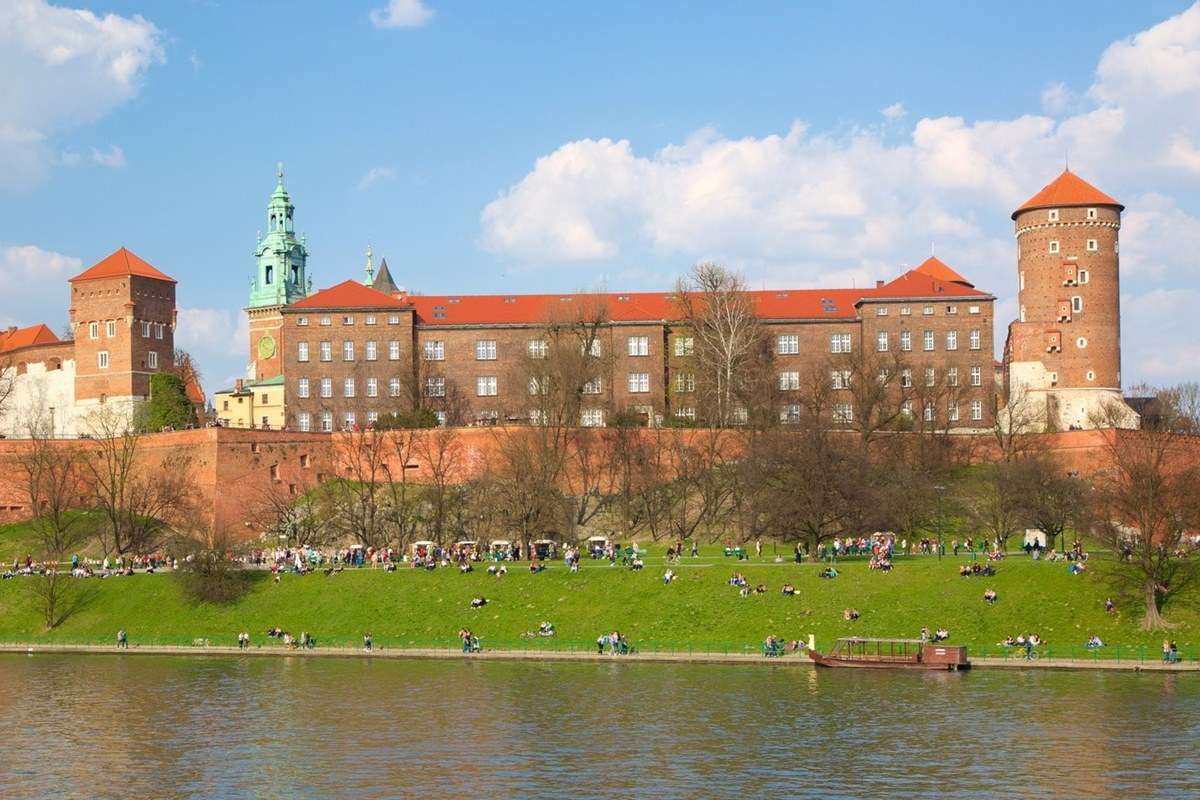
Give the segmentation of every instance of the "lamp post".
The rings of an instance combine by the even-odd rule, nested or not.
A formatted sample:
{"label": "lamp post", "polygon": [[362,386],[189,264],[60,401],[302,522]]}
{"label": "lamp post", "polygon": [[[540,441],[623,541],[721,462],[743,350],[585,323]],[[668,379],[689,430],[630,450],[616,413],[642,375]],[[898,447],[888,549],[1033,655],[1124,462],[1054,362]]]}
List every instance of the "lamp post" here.
{"label": "lamp post", "polygon": [[946,487],[940,483],[932,487],[937,494],[937,523],[938,545],[938,557],[940,562],[942,558],[944,548],[943,541],[943,528],[942,505],[943,497]]}

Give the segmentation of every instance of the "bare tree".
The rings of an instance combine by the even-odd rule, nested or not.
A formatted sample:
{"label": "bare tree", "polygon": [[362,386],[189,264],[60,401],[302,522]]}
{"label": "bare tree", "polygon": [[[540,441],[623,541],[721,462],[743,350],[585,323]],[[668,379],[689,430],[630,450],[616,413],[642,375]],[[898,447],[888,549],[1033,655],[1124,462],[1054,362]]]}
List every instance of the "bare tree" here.
{"label": "bare tree", "polygon": [[[1113,575],[1143,598],[1145,609],[1141,624],[1144,630],[1172,627],[1163,616],[1163,607],[1197,578],[1198,563],[1186,553],[1186,534],[1200,527],[1200,468],[1195,457],[1195,438],[1175,431],[1192,429],[1193,421],[1166,397],[1158,430],[1106,432],[1105,466],[1095,474],[1092,507],[1093,530],[1121,556]],[[1128,413],[1115,403],[1100,412],[1093,425],[1114,428]]]}
{"label": "bare tree", "polygon": [[157,546],[172,523],[192,518],[194,494],[191,485],[191,457],[172,451],[154,465],[142,446],[142,437],[124,415],[104,410],[89,417],[89,424],[98,435],[83,452],[84,471],[91,492],[90,503],[100,514],[102,522],[97,528],[97,536],[106,554],[124,555],[149,552]]}
{"label": "bare tree", "polygon": [[1006,396],[994,394],[993,423],[993,437],[1005,462],[1011,462],[1021,458],[1033,447],[1034,435],[1045,428],[1045,410],[1038,411],[1036,400],[1026,388],[1022,387],[1017,389],[1008,391]]}
{"label": "bare tree", "polygon": [[683,322],[695,337],[695,356],[699,371],[697,389],[704,403],[706,417],[714,426],[725,427],[741,421],[739,409],[744,409],[741,376],[753,367],[762,351],[764,334],[751,297],[740,276],[716,264],[703,263],[695,266],[689,274],[676,282],[676,300]]}
{"label": "bare tree", "polygon": [[280,481],[269,481],[259,493],[254,504],[257,519],[265,520],[267,532],[276,536],[284,536],[289,541],[302,546],[322,547],[331,544],[335,537],[336,531],[327,518],[329,505],[323,501],[324,488],[306,477],[308,473],[304,473],[299,479],[300,483],[285,484]]}
{"label": "bare tree", "polygon": [[1050,546],[1058,539],[1063,539],[1060,543],[1065,550],[1065,533],[1067,529],[1077,525],[1083,520],[1087,486],[1081,478],[1068,472],[1053,456],[1046,454],[1029,455],[1018,463],[1018,467],[1013,473],[1022,501],[1022,515],[1031,525],[1044,533]]}
{"label": "bare tree", "polygon": [[1007,549],[1008,538],[1021,530],[1025,518],[1019,476],[1020,465],[1003,462],[984,466],[981,473],[968,486],[961,499],[962,505],[973,528],[978,531],[986,532],[990,539],[998,543],[1001,549]]}
{"label": "bare tree", "polygon": [[418,497],[406,477],[414,454],[418,431],[402,429],[392,431],[356,430],[340,433],[335,443],[335,456],[344,475],[322,490],[322,502],[326,504],[323,512],[337,532],[366,547],[378,549],[386,545],[402,546],[410,540],[417,524]]}
{"label": "bare tree", "polygon": [[16,387],[16,366],[11,354],[0,353],[0,423],[2,423]]}
{"label": "bare tree", "polygon": [[446,427],[421,431],[414,443],[414,456],[424,463],[429,481],[425,489],[425,495],[429,510],[425,517],[426,533],[433,542],[444,543],[453,526],[453,521],[458,518],[465,498],[464,471],[467,465],[467,458],[459,434],[454,428]]}
{"label": "bare tree", "polygon": [[903,379],[910,366],[897,352],[891,351],[881,353],[870,349],[864,345],[847,353],[829,355],[825,367],[831,386],[836,392],[833,401],[847,407],[848,413],[838,414],[837,423],[857,433],[861,450],[867,452],[881,431],[890,430],[906,412],[915,393],[912,381]]}

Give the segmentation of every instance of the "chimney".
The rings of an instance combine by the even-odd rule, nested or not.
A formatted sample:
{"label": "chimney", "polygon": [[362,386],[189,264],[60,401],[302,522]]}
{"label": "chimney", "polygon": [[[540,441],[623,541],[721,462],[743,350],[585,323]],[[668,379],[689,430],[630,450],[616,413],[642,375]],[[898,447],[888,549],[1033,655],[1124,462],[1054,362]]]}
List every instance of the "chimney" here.
{"label": "chimney", "polygon": [[235,393],[239,394],[243,392],[244,383],[243,379],[235,379]]}
{"label": "chimney", "polygon": [[875,288],[881,288],[884,286],[885,282],[886,281],[877,279],[875,282]]}

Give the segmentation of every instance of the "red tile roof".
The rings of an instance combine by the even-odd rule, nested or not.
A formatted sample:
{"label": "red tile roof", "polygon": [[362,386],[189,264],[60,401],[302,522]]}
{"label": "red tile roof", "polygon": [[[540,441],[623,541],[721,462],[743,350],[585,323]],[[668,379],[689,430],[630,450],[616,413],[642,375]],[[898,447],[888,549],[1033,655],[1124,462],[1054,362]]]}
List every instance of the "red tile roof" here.
{"label": "red tile roof", "polygon": [[287,307],[291,309],[341,309],[364,308],[407,308],[407,303],[353,280],[348,280],[331,287],[320,291]]}
{"label": "red tile roof", "polygon": [[[771,320],[800,319],[853,319],[856,315],[856,303],[865,299],[938,298],[942,297],[985,298],[991,295],[975,289],[948,266],[938,262],[954,280],[941,279],[915,269],[881,287],[868,289],[790,289],[750,291],[760,318]],[[425,325],[517,325],[542,323],[568,312],[574,317],[579,306],[590,301],[591,295],[489,295],[409,296],[408,301],[414,307],[418,321]],[[674,293],[608,293],[594,297],[605,304],[608,318],[615,322],[647,322],[679,319],[680,311]]]}
{"label": "red tile roof", "polygon": [[935,257],[931,256],[919,265],[915,271],[936,279],[947,282],[959,283],[972,288],[974,286],[962,276],[943,262]]}
{"label": "red tile roof", "polygon": [[71,282],[86,280],[134,275],[177,283],[174,279],[160,271],[127,249],[123,247],[83,272],[70,279]]}
{"label": "red tile roof", "polygon": [[1068,170],[1064,170],[1061,174],[1013,212],[1012,219],[1024,211],[1039,208],[1085,206],[1114,206],[1121,210],[1125,208],[1119,202]]}
{"label": "red tile roof", "polygon": [[4,330],[0,330],[0,353],[34,345],[51,344],[60,342],[60,340],[46,324],[38,324],[21,329],[11,328]]}

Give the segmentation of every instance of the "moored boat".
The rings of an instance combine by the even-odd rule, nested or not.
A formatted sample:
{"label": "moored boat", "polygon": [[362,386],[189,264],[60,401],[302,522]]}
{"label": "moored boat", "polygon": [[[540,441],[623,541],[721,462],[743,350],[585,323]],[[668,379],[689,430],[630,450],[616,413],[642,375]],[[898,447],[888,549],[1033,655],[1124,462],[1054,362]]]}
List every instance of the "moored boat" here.
{"label": "moored boat", "polygon": [[929,670],[957,670],[969,668],[966,646],[953,646],[908,639],[892,639],[851,637],[838,639],[833,648],[828,654],[822,654],[813,649],[808,650],[809,655],[816,665],[827,667],[920,669]]}

